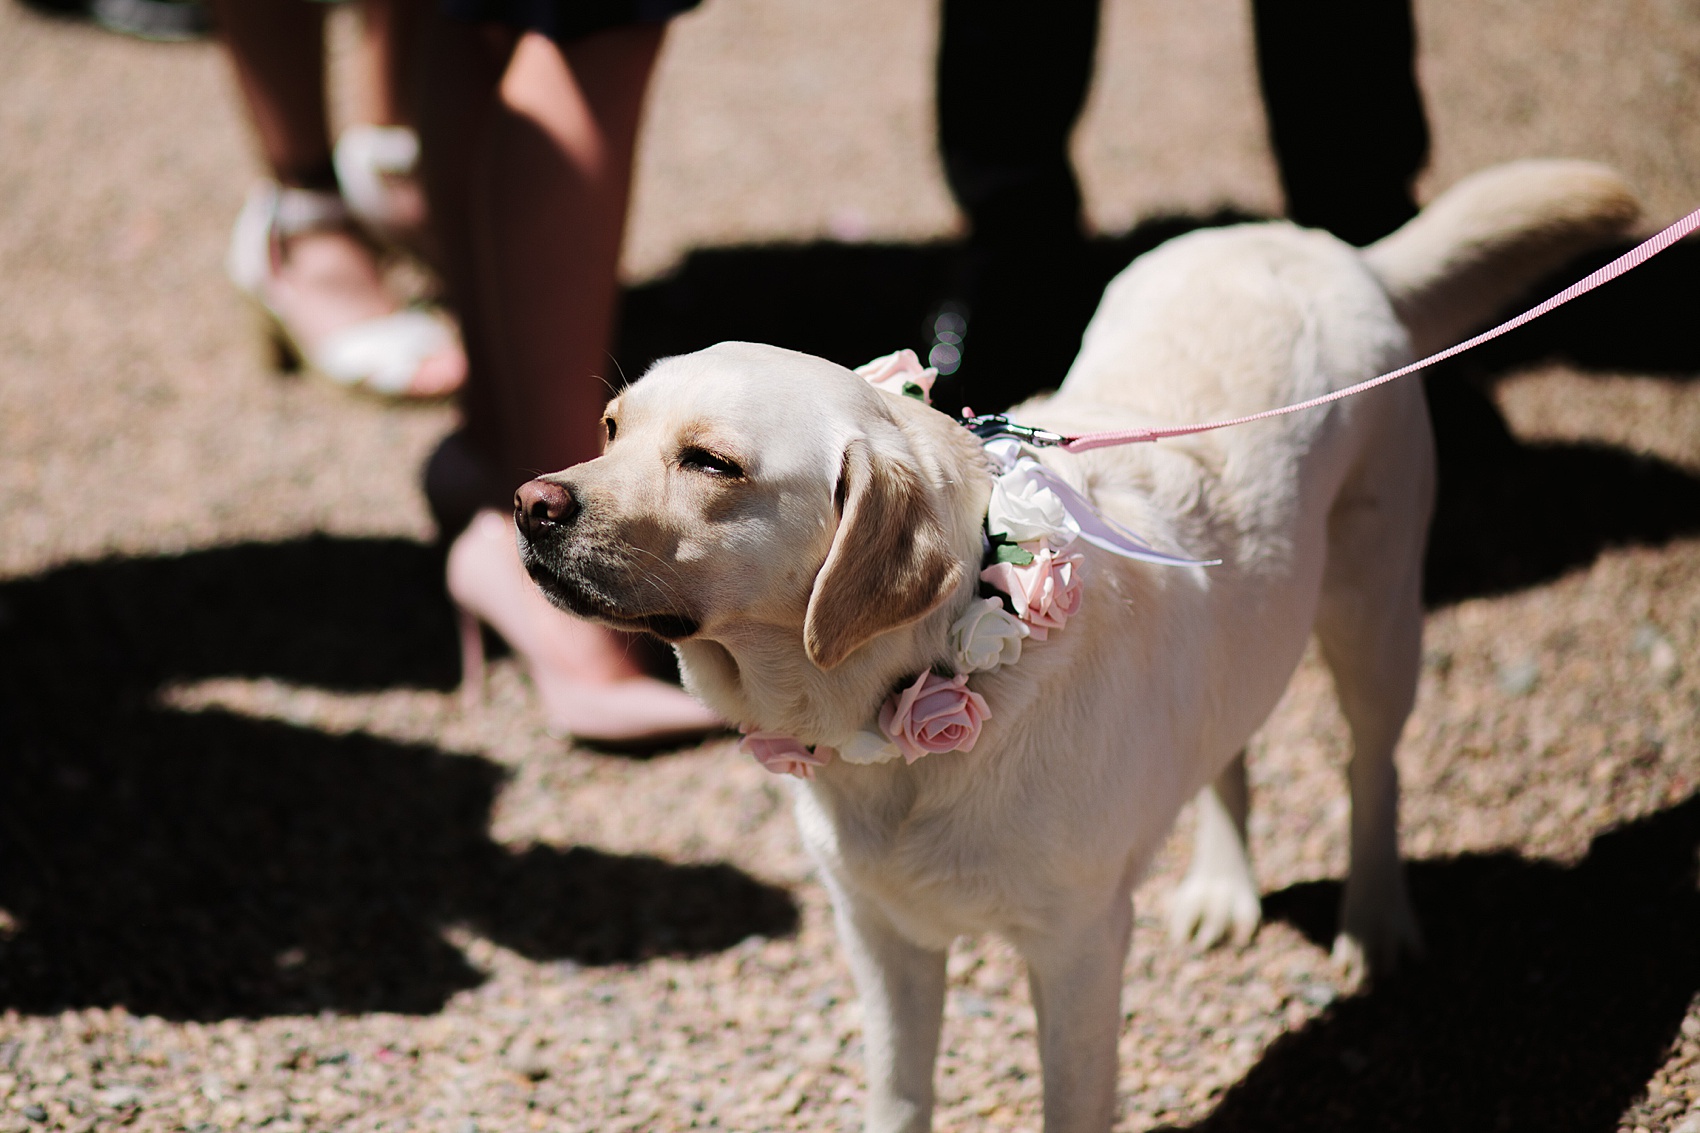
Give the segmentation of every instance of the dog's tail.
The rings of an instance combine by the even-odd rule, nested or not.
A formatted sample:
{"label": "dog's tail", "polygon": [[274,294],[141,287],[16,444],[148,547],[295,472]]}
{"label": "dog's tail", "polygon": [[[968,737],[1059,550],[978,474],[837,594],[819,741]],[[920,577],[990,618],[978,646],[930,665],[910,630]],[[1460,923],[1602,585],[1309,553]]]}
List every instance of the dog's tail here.
{"label": "dog's tail", "polygon": [[1458,341],[1532,284],[1573,257],[1616,238],[1636,220],[1640,206],[1624,180],[1603,165],[1573,160],[1527,160],[1500,165],[1470,176],[1441,195],[1410,222],[1365,250],[1363,259],[1385,287],[1420,357]]}

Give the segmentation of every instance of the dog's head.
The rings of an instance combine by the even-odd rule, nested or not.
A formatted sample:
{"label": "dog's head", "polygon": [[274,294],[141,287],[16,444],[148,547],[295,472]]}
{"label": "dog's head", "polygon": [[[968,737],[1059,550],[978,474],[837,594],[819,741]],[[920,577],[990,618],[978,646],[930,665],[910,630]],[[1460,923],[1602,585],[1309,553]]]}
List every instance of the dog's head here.
{"label": "dog's head", "polygon": [[917,402],[880,392],[843,367],[807,355],[753,344],[724,343],[698,353],[664,360],[610,403],[607,412],[608,445],[601,457],[525,485],[516,501],[523,559],[533,579],[564,609],[618,628],[648,630],[679,644],[695,690],[736,720],[778,726],[751,683],[794,702],[813,678],[832,670],[838,683],[866,675],[870,690],[900,674],[878,669],[931,663],[926,645],[887,640],[971,593],[987,487],[980,447],[965,430]]}

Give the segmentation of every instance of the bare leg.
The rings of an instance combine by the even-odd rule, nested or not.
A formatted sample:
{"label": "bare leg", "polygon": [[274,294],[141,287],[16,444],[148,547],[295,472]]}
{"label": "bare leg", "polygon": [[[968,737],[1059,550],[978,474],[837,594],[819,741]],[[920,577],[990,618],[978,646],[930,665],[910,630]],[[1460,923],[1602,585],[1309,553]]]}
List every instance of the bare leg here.
{"label": "bare leg", "polygon": [[534,34],[521,37],[501,82],[497,111],[491,124],[488,177],[475,188],[474,223],[481,221],[486,301],[480,310],[496,334],[503,380],[497,392],[495,427],[508,468],[525,479],[598,456],[604,438],[600,418],[615,374],[608,355],[617,293],[617,275],[641,103],[661,40],[660,27],[633,26],[592,35],[563,51],[547,38]]}
{"label": "bare leg", "polygon": [[319,189],[335,189],[327,121],[323,40],[324,7],[301,0],[219,0],[217,7],[218,24],[235,66],[237,78],[259,136],[262,153],[280,184]]}
{"label": "bare leg", "polygon": [[425,70],[431,77],[420,89],[420,123],[423,181],[441,257],[440,265],[450,302],[459,317],[469,363],[469,380],[460,395],[473,450],[492,473],[502,466],[490,504],[501,506],[524,478],[513,478],[500,458],[501,438],[496,429],[495,395],[500,382],[487,342],[491,332],[480,312],[486,304],[480,285],[480,257],[474,234],[474,169],[487,159],[489,127],[493,111],[493,97],[513,46],[513,35],[495,26],[470,29],[434,13],[426,13]]}
{"label": "bare leg", "polygon": [[[267,162],[278,182],[291,188],[335,191],[324,94],[323,7],[304,0],[220,0],[217,17]],[[268,301],[298,340],[310,346],[339,330],[394,312],[398,306],[385,287],[371,249],[350,230],[313,230],[287,238],[266,290]],[[458,387],[465,379],[466,361],[457,349],[424,360],[408,390],[414,396],[440,396]]]}
{"label": "bare leg", "polygon": [[417,176],[416,95],[425,0],[361,0],[362,30],[356,54],[357,103],[354,120],[337,141],[337,162],[345,198],[370,228],[415,250],[424,259],[434,263],[439,257],[428,230],[424,191]]}
{"label": "bare leg", "polygon": [[[462,317],[473,367],[464,404],[468,441],[507,492],[533,476],[591,459],[600,452],[619,258],[641,105],[663,30],[636,25],[598,33],[563,48],[541,35],[437,25],[431,37],[431,75],[424,115],[427,186],[444,245],[446,277]],[[461,535],[451,553],[450,589],[458,601],[487,620],[525,655],[554,727],[588,738],[623,739],[714,726],[718,719],[676,688],[642,677],[627,636],[573,618],[545,604],[519,568],[510,522],[502,515],[501,539],[488,511]]]}
{"label": "bare leg", "polygon": [[1260,920],[1260,896],[1251,870],[1246,835],[1249,800],[1245,755],[1242,750],[1216,780],[1198,795],[1193,857],[1187,875],[1172,896],[1169,912],[1169,934],[1175,944],[1190,942],[1197,948],[1209,948],[1231,933],[1234,942],[1241,945],[1248,944]]}
{"label": "bare leg", "polygon": [[657,26],[634,26],[597,33],[564,50],[545,37],[528,33],[512,43],[497,31],[472,36],[465,28],[440,27],[433,37],[430,86],[425,118],[427,183],[443,235],[450,289],[460,309],[472,352],[475,387],[466,401],[467,429],[475,445],[511,485],[597,456],[603,439],[600,419],[614,371],[608,355],[617,291],[617,273],[641,103],[662,34]]}
{"label": "bare leg", "polygon": [[416,88],[413,71],[421,25],[420,0],[361,0],[362,32],[359,47],[360,84],[358,110],[361,121],[382,126],[415,126],[414,95]]}

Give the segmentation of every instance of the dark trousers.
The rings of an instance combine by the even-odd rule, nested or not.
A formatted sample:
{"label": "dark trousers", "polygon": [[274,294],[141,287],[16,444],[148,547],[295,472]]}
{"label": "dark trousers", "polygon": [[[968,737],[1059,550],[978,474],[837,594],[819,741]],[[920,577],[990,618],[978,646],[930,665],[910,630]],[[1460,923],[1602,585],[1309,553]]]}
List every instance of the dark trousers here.
{"label": "dark trousers", "polygon": [[[938,135],[947,181],[971,229],[960,288],[973,313],[968,350],[955,399],[987,412],[1060,380],[1097,295],[1078,294],[1084,248],[1080,193],[1066,147],[1089,88],[1098,30],[1098,0],[944,0],[937,80]],[[1271,139],[1291,219],[1363,245],[1391,231],[1415,213],[1410,183],[1427,159],[1428,132],[1414,70],[1415,39],[1409,0],[1252,0],[1260,78]]]}

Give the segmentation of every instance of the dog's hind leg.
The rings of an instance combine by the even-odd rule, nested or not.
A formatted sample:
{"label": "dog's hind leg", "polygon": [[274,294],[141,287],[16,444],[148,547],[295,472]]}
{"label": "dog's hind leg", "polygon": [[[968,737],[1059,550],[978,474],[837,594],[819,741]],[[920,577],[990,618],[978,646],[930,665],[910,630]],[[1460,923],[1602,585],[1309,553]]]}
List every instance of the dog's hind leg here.
{"label": "dog's hind leg", "polygon": [[1193,854],[1187,874],[1169,899],[1168,926],[1171,942],[1203,949],[1216,945],[1230,934],[1237,945],[1248,944],[1261,918],[1259,893],[1250,865],[1246,833],[1249,799],[1245,751],[1241,751],[1209,786],[1197,795]]}
{"label": "dog's hind leg", "polygon": [[1420,933],[1410,904],[1398,848],[1398,777],[1393,752],[1415,700],[1420,667],[1422,620],[1421,590],[1423,553],[1433,497],[1433,456],[1426,411],[1418,389],[1411,390],[1398,411],[1384,418],[1389,427],[1367,447],[1364,462],[1344,488],[1329,517],[1327,562],[1315,630],[1352,737],[1353,751],[1348,771],[1350,795],[1350,863],[1333,956],[1354,978],[1391,973],[1402,956],[1421,954]]}

